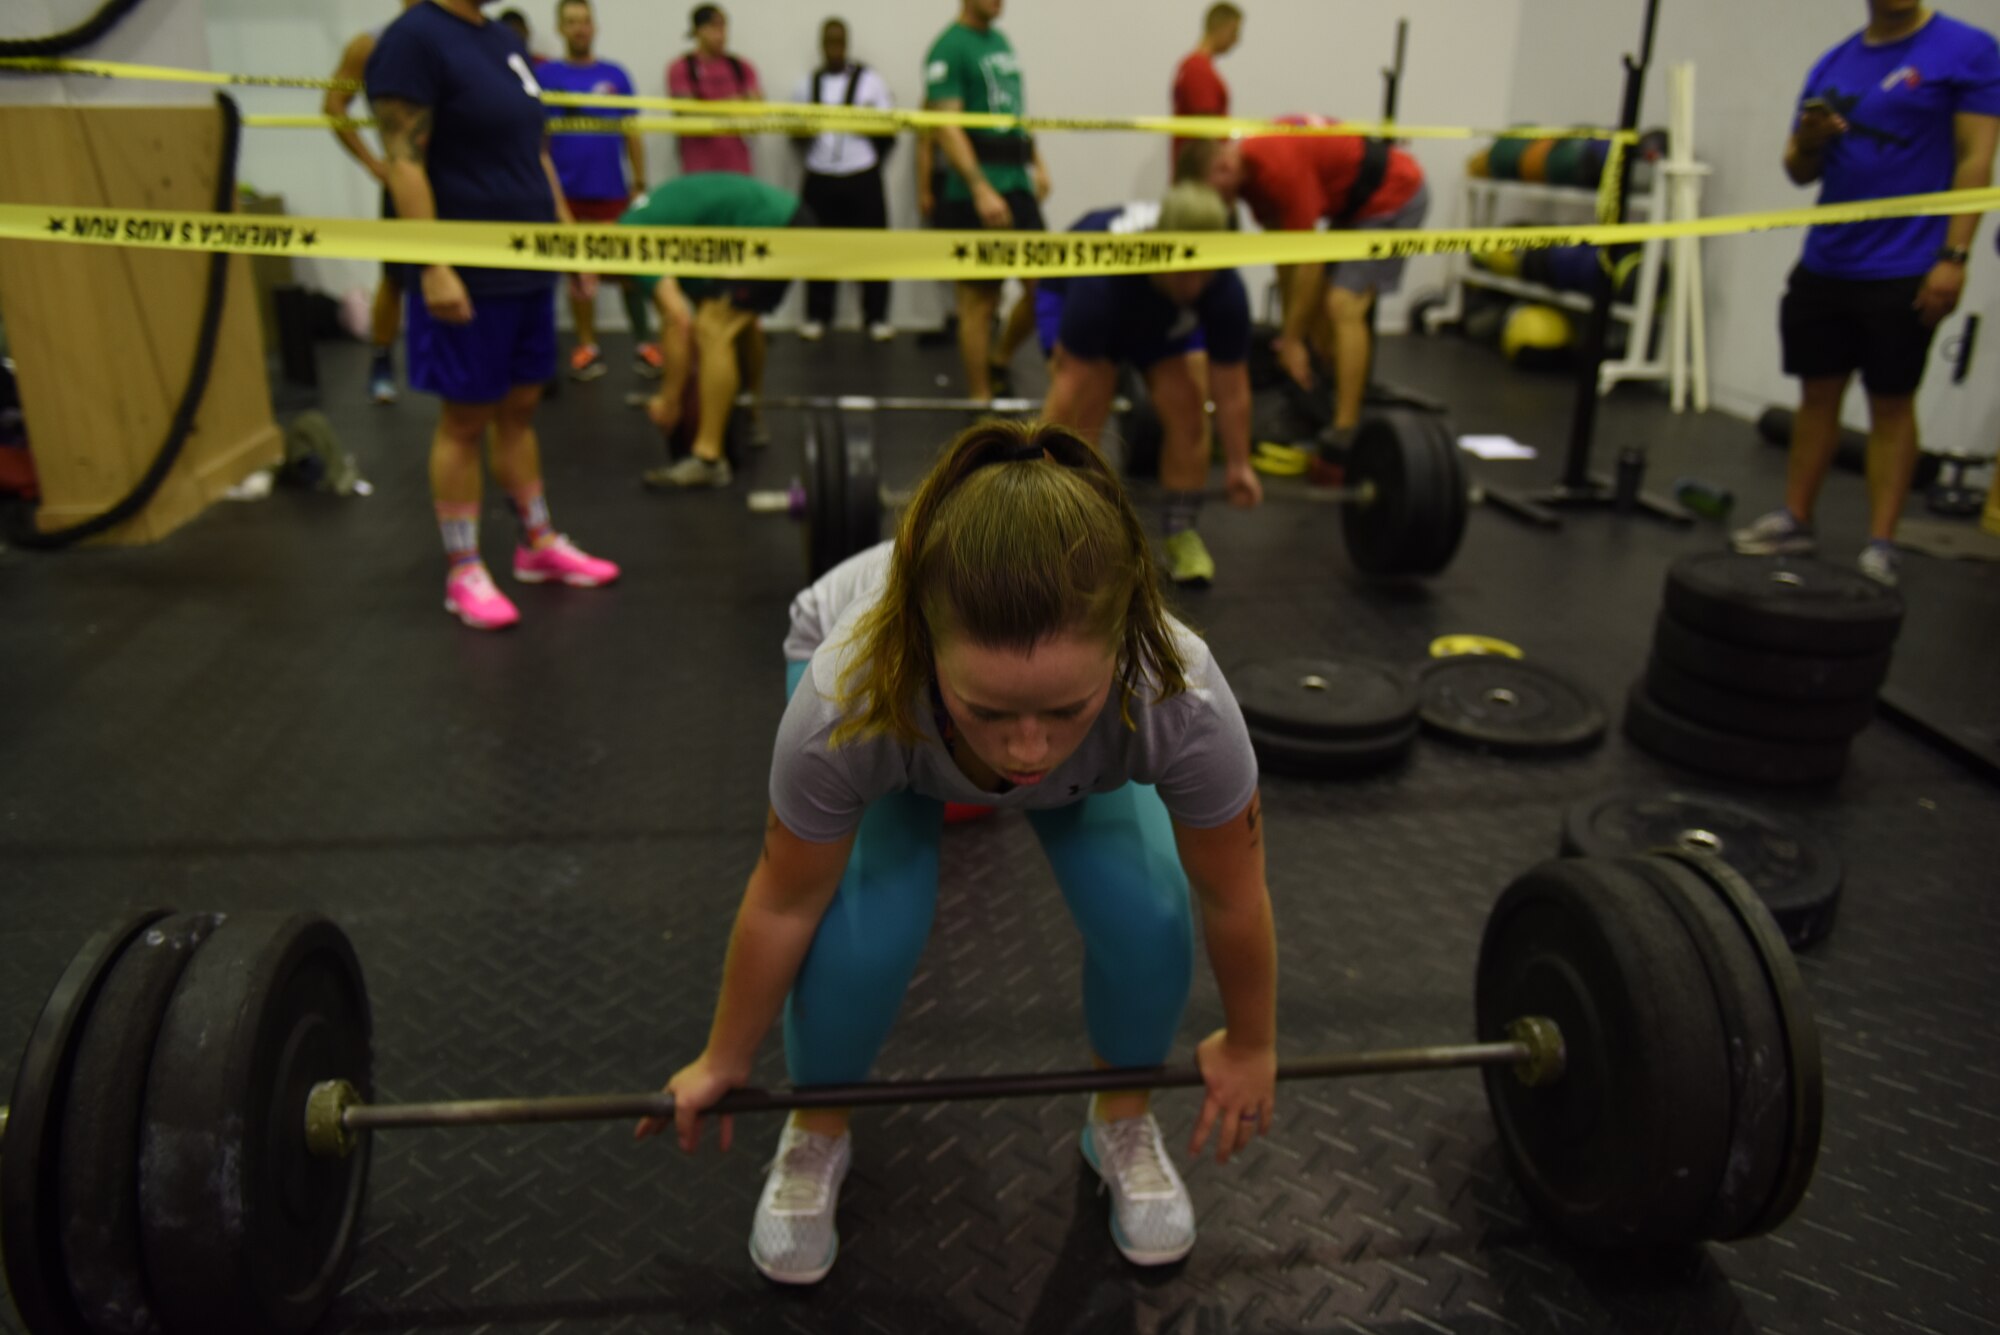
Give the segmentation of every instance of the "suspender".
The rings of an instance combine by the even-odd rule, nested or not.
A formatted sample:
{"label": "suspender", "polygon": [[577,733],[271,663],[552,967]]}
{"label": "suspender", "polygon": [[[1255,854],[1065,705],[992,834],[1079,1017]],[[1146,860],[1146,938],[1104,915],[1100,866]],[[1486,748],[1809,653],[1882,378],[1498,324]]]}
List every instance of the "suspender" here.
{"label": "suspender", "polygon": [[[694,99],[704,100],[699,80],[698,53],[689,52],[684,59],[684,68]],[[728,61],[732,69],[738,93],[747,90],[747,81],[742,60],[732,55],[726,55],[721,58]]]}
{"label": "suspender", "polygon": [[1390,142],[1380,139],[1366,139],[1364,143],[1364,154],[1340,216],[1335,221],[1338,226],[1348,226],[1356,220],[1383,185],[1390,160]]}
{"label": "suspender", "polygon": [[[855,107],[859,84],[868,67],[857,62],[849,66],[851,73],[842,105],[849,107]],[[813,76],[812,83],[811,102],[815,105],[822,105],[822,80],[827,74],[835,72],[822,67]]]}

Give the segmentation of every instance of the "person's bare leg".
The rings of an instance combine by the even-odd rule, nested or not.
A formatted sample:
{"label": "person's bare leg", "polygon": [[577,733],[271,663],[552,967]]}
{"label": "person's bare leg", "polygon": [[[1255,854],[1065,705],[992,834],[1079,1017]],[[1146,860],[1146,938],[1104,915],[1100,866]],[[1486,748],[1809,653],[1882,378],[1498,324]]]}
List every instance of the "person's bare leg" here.
{"label": "person's bare leg", "polygon": [[513,387],[498,407],[489,448],[489,461],[496,482],[512,497],[542,484],[538,439],[534,424],[534,415],[542,394],[542,385],[532,384]]}
{"label": "person's bare leg", "polygon": [[1207,439],[1207,418],[1204,399],[1189,356],[1165,357],[1147,370],[1148,393],[1163,426],[1159,481],[1163,492],[1199,496],[1206,488],[1210,467]]}
{"label": "person's bare leg", "polygon": [[1866,460],[1866,473],[1870,504],[1870,540],[1892,542],[1907,498],[1919,451],[1919,437],[1914,396],[1869,396],[1871,423]]}
{"label": "person's bare leg", "polygon": [[853,1110],[846,1108],[798,1109],[789,1116],[791,1125],[807,1132],[830,1137],[839,1137],[848,1131]]}
{"label": "person's bare leg", "polygon": [[457,404],[446,402],[442,406],[434,432],[429,461],[429,476],[434,504],[477,507],[482,497],[481,445],[488,428],[497,415],[497,404]]}
{"label": "person's bare leg", "polygon": [[1329,285],[1325,306],[1332,324],[1333,364],[1335,378],[1333,427],[1340,433],[1358,428],[1364,404],[1367,380],[1372,358],[1372,338],[1369,317],[1374,298],[1374,292],[1354,292]]}
{"label": "person's bare leg", "polygon": [[1011,308],[997,344],[992,350],[991,359],[996,366],[1008,367],[1018,349],[1035,330],[1034,312],[1036,287],[1034,280],[1023,280],[1021,296]]}
{"label": "person's bare leg", "polygon": [[752,401],[748,412],[751,443],[760,446],[767,444],[770,438],[764,416],[762,399],[768,342],[760,319],[752,315],[736,342],[742,392],[748,392]]}
{"label": "person's bare leg", "polygon": [[995,281],[961,282],[956,285],[959,348],[968,398],[984,401],[992,398],[989,354],[992,338],[992,322],[999,298],[1001,285]]}
{"label": "person's bare leg", "polygon": [[[1103,1091],[1094,1095],[1093,1114],[1099,1120],[1110,1121],[1146,1115],[1150,1108],[1151,1090]],[[1112,1065],[1094,1054],[1093,1063],[1097,1069],[1112,1069]]]}
{"label": "person's bare leg", "polygon": [[1820,489],[1837,453],[1841,430],[1840,413],[1849,377],[1843,376],[1809,378],[1801,381],[1801,403],[1794,417],[1787,467],[1786,508],[1800,522],[1810,526]]}
{"label": "person's bare leg", "polygon": [[1052,357],[1050,387],[1042,413],[1045,421],[1070,428],[1101,452],[1101,436],[1115,396],[1117,365],[1107,360],[1084,360],[1071,356],[1059,343]]}
{"label": "person's bare leg", "polygon": [[572,293],[569,302],[571,310],[576,343],[578,347],[595,346],[597,342],[595,323],[595,299],[586,300]]}
{"label": "person's bare leg", "polygon": [[695,318],[695,334],[699,349],[700,416],[691,452],[711,464],[724,458],[728,426],[741,382],[737,347],[745,325],[755,317],[735,310],[727,301],[704,302]]}
{"label": "person's bare leg", "polygon": [[387,354],[399,337],[404,296],[402,288],[384,276],[377,283],[371,308],[371,345],[378,354]]}

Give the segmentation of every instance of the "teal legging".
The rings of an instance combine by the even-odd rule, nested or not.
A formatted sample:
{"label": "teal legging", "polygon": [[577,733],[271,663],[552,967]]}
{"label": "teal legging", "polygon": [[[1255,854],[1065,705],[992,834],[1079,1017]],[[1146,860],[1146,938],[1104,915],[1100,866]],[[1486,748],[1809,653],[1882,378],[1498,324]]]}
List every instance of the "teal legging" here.
{"label": "teal legging", "polygon": [[[1093,795],[1068,806],[1027,813],[1085,942],[1084,1012],[1094,1053],[1114,1066],[1143,1066],[1166,1061],[1192,985],[1193,939],[1189,886],[1176,851],[1170,817],[1152,786],[1129,783],[1114,792]],[[789,1076],[798,1086],[866,1080],[914,972],[932,924],[937,896],[943,802],[903,791],[876,800],[865,812],[837,893],[825,913],[785,1005],[785,1037]],[[787,663],[787,696],[796,688],[807,664]]]}

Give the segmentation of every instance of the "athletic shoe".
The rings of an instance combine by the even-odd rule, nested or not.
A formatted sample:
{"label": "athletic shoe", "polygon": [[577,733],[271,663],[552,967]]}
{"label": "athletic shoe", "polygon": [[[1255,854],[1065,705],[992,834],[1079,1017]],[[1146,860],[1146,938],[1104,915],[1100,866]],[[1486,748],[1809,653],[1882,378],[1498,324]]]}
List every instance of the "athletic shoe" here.
{"label": "athletic shoe", "polygon": [[391,404],[397,400],[398,392],[392,361],[387,357],[380,357],[372,361],[369,376],[369,391],[372,402],[379,404]]}
{"label": "athletic shoe", "polygon": [[570,358],[570,377],[580,382],[592,381],[603,376],[607,370],[596,344],[586,344],[575,347]]}
{"label": "athletic shoe", "polygon": [[816,1284],[829,1273],[839,1249],[835,1220],[839,1191],[851,1161],[851,1135],[823,1136],[786,1124],[756,1208],[749,1248],[754,1265],[769,1279],[783,1284]]}
{"label": "athletic shoe", "polygon": [[705,487],[727,487],[733,479],[728,459],[723,458],[712,461],[691,454],[672,464],[647,470],[643,475],[644,485],[657,490],[669,490]]}
{"label": "athletic shoe", "polygon": [[826,327],[824,323],[816,320],[807,320],[798,326],[797,333],[800,339],[807,342],[818,342],[824,339],[826,332]]}
{"label": "athletic shoe", "polygon": [[513,573],[517,581],[530,584],[557,582],[571,587],[590,588],[610,584],[620,578],[620,567],[611,561],[591,556],[578,548],[564,535],[559,535],[543,546],[534,548],[517,546],[514,554]]}
{"label": "athletic shoe", "polygon": [[1011,366],[998,363],[990,363],[988,368],[989,374],[990,396],[996,399],[1014,397],[1014,384]]}
{"label": "athletic shoe", "polygon": [[498,630],[518,623],[519,615],[515,605],[499,591],[482,561],[468,561],[453,567],[447,577],[444,607],[471,628],[483,630]]}
{"label": "athletic shoe", "polygon": [[868,326],[868,337],[875,342],[880,343],[892,341],[896,335],[896,330],[894,326],[885,321],[877,321]]}
{"label": "athletic shoe", "polygon": [[1807,555],[1815,550],[1816,542],[1812,529],[1801,522],[1786,509],[1780,508],[1762,516],[1731,534],[1732,549],[1741,554],[1764,555]]}
{"label": "athletic shoe", "polygon": [[1899,583],[1900,557],[1891,543],[1872,541],[1861,551],[1857,564],[1862,575],[1893,589]]}
{"label": "athletic shoe", "polygon": [[659,379],[664,357],[656,343],[645,342],[637,345],[634,358],[634,373],[643,379]]}
{"label": "athletic shoe", "polygon": [[1107,1121],[1097,1118],[1094,1105],[1079,1143],[1084,1157],[1104,1182],[1112,1197],[1111,1233],[1118,1250],[1132,1263],[1150,1266],[1170,1264],[1185,1259],[1194,1245],[1196,1230],[1191,1200],[1166,1148],[1156,1119],[1150,1114]]}
{"label": "athletic shoe", "polygon": [[1167,537],[1163,544],[1169,576],[1175,584],[1183,587],[1206,588],[1211,584],[1215,575],[1215,563],[1198,531],[1194,529],[1185,529]]}

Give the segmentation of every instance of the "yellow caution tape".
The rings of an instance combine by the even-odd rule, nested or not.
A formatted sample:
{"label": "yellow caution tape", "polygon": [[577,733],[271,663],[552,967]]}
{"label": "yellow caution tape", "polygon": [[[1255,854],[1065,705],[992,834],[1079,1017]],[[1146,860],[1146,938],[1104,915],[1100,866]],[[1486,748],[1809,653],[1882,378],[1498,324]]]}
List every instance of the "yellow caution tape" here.
{"label": "yellow caution tape", "polygon": [[[880,109],[772,102],[721,102],[669,97],[543,92],[542,99],[547,106],[590,109],[619,108],[684,113],[702,122],[737,122],[735,129],[681,130],[667,123],[657,127],[687,134],[836,132],[877,134],[899,129],[967,128],[1006,131],[1109,131],[1153,133],[1189,138],[1235,138],[1251,136],[1355,137],[1409,139],[1474,139],[1487,137],[1637,139],[1631,132],[1572,127],[1512,127],[1502,130],[1376,122],[1293,125],[1252,118],[1193,116],[1088,117],[1015,116],[997,113],[916,109]],[[0,57],[0,69],[104,78],[227,86],[363,91],[357,81],[306,77],[249,75],[129,63],[58,58]],[[331,120],[300,117],[283,119],[286,128],[333,125]]]}
{"label": "yellow caution tape", "polygon": [[790,279],[1000,279],[1216,269],[1263,263],[1294,264],[1588,245],[1625,245],[1663,238],[1716,236],[1893,218],[1981,213],[2000,207],[2000,187],[1683,221],[1463,230],[1391,231],[1144,233],[930,231],[639,227],[303,218],[253,220],[240,215],[0,204],[0,239],[540,270]]}

